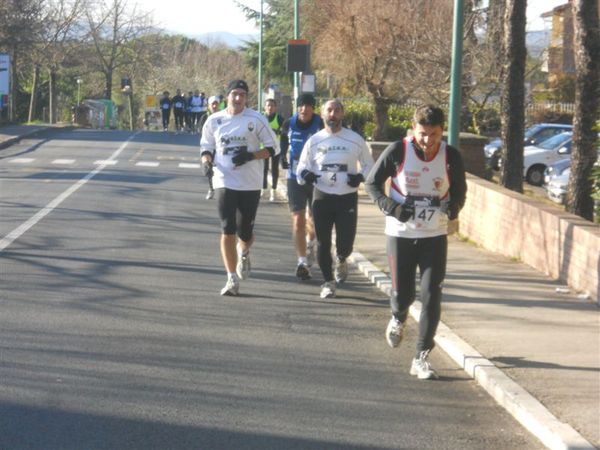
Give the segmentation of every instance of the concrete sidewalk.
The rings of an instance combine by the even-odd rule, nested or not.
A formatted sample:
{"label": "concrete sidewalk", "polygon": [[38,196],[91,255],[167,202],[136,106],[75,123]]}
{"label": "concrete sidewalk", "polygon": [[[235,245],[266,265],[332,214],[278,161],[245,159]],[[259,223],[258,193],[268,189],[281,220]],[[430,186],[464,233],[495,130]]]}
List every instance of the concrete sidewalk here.
{"label": "concrete sidewalk", "polygon": [[[550,448],[580,449],[600,446],[600,311],[596,305],[579,299],[573,294],[559,294],[555,289],[564,287],[529,266],[480,249],[452,235],[449,239],[449,253],[443,303],[442,322],[436,340],[438,347],[446,352],[520,422]],[[364,193],[359,200],[358,232],[352,259],[359,269],[388,294],[391,286],[385,252],[384,216]],[[418,321],[419,303],[416,302],[410,314]],[[382,340],[386,324],[381,323]]]}
{"label": "concrete sidewalk", "polygon": [[5,148],[13,144],[26,137],[32,137],[51,128],[64,128],[64,125],[46,125],[48,124],[30,125],[12,124],[10,125],[0,126],[0,149]]}
{"label": "concrete sidewalk", "polygon": [[[556,293],[561,285],[528,266],[480,249],[452,236],[449,240],[449,256],[443,303],[442,322],[436,340],[438,348],[446,352],[524,426],[550,448],[563,449],[589,449],[600,445],[600,311],[596,305],[570,294]],[[384,216],[362,191],[359,200],[358,230],[352,262],[382,290],[388,294],[390,287],[385,249]],[[13,125],[0,128],[0,149],[50,127],[43,125]],[[279,195],[285,199],[285,171],[280,171]],[[418,319],[419,305],[417,301],[410,314]],[[382,341],[387,323],[381,323]]]}

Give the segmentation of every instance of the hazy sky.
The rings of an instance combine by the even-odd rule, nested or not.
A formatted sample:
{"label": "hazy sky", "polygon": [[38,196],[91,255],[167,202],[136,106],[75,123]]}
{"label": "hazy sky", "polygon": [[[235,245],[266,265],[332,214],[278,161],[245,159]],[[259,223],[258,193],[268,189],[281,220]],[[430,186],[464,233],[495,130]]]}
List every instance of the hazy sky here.
{"label": "hazy sky", "polygon": [[[224,31],[239,34],[258,33],[252,22],[247,22],[241,10],[235,5],[234,0],[139,0],[138,5],[145,10],[154,12],[154,17],[157,24],[165,29],[188,35],[200,34],[205,32]],[[539,17],[542,13],[550,10],[556,6],[566,3],[568,0],[528,0],[527,14],[528,18],[528,30],[542,30],[544,26],[543,20]],[[238,0],[243,4],[257,10],[260,8],[260,0]],[[383,3],[388,0],[379,0]]]}

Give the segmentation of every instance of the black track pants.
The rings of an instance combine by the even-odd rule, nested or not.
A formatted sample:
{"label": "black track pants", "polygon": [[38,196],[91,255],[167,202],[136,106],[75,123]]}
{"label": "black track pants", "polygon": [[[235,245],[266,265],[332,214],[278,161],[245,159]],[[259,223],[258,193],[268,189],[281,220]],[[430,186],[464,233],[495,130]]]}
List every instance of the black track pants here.
{"label": "black track pants", "polygon": [[392,314],[402,322],[406,321],[409,308],[415,300],[416,284],[416,269],[419,268],[420,280],[420,294],[422,306],[419,325],[419,335],[416,352],[417,358],[421,351],[433,349],[435,345],[434,338],[440,319],[441,311],[442,284],[445,277],[447,256],[447,235],[428,238],[403,238],[387,236],[387,252],[392,280],[392,293],[390,299]]}
{"label": "black track pants", "polygon": [[333,281],[333,276],[331,247],[332,249],[332,232],[334,225],[336,232],[336,253],[338,258],[344,260],[352,253],[357,223],[357,193],[341,195],[326,194],[315,188],[312,202],[313,217],[317,242],[317,259],[325,281]]}

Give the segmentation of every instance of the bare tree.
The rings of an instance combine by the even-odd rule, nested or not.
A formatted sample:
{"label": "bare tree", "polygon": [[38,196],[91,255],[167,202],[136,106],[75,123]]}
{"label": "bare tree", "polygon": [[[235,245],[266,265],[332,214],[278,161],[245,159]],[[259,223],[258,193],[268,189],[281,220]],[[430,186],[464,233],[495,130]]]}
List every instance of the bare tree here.
{"label": "bare tree", "polygon": [[504,49],[501,111],[502,127],[502,136],[505,144],[503,148],[503,158],[504,163],[502,167],[501,178],[502,185],[517,192],[523,192],[523,148],[525,119],[524,108],[525,90],[524,81],[526,58],[525,33],[527,0],[506,0],[506,5],[504,25]]}
{"label": "bare tree", "polygon": [[593,200],[591,196],[592,184],[590,178],[594,162],[597,157],[595,145],[597,137],[594,127],[599,106],[600,72],[600,34],[598,14],[598,5],[597,1],[581,0],[573,0],[572,6],[573,10],[575,37],[574,41],[576,72],[576,92],[571,170],[568,188],[566,210],[589,220],[593,220]]}
{"label": "bare tree", "polygon": [[81,0],[49,0],[45,6],[43,21],[44,25],[38,45],[32,46],[31,50],[34,60],[32,89],[29,112],[29,121],[34,118],[39,77],[41,65],[47,67],[49,76],[48,88],[49,92],[49,123],[56,123],[56,84],[58,72],[73,50],[77,47],[75,43],[76,37],[72,32],[80,16]]}
{"label": "bare tree", "polygon": [[403,103],[410,98],[441,103],[447,100],[449,92],[448,77],[450,66],[450,51],[452,27],[448,20],[452,15],[452,4],[448,2],[437,2],[430,0],[394,0],[386,2],[386,7],[382,8],[379,0],[319,0],[309,12],[310,34],[315,45],[316,63],[329,73],[335,75],[338,80],[344,80],[345,88],[353,93],[367,93],[372,99],[375,110],[376,128],[373,139],[379,139],[385,136],[389,105]]}
{"label": "bare tree", "polygon": [[12,82],[11,102],[9,116],[12,121],[16,116],[16,105],[17,93],[19,89],[18,66],[20,61],[21,53],[35,44],[42,29],[41,13],[44,2],[37,0],[3,0],[0,4],[0,44],[0,48],[10,54],[11,60],[10,74]]}
{"label": "bare tree", "polygon": [[92,46],[92,65],[105,76],[105,98],[111,99],[113,88],[113,78],[118,70],[125,68],[129,70],[138,63],[140,59],[146,58],[148,49],[142,37],[154,31],[150,13],[138,13],[136,6],[129,8],[127,0],[90,0],[86,6],[85,13],[89,27],[88,34],[89,40]]}

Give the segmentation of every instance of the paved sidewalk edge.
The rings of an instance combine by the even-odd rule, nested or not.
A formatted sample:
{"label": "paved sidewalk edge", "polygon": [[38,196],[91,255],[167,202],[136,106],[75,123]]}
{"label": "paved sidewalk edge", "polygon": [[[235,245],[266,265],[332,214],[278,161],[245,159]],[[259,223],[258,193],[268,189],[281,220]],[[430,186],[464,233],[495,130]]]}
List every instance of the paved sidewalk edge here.
{"label": "paved sidewalk edge", "polygon": [[16,143],[25,138],[32,137],[52,129],[57,129],[66,130],[76,128],[72,125],[61,126],[47,126],[37,129],[25,132],[22,134],[11,137],[4,140],[0,141],[0,150],[8,147]]}
{"label": "paved sidewalk edge", "polygon": [[[440,322],[435,340],[437,345],[449,355],[464,371],[480,385],[506,410],[531,433],[550,449],[581,450],[586,449],[592,450],[597,449],[568,424],[562,422],[551,413],[534,397],[458,336],[444,323]],[[390,295],[392,287],[390,278],[361,254],[355,251],[348,259],[351,263],[355,264],[362,273],[386,295]],[[410,314],[416,322],[419,322],[421,307],[416,302],[410,309]]]}

